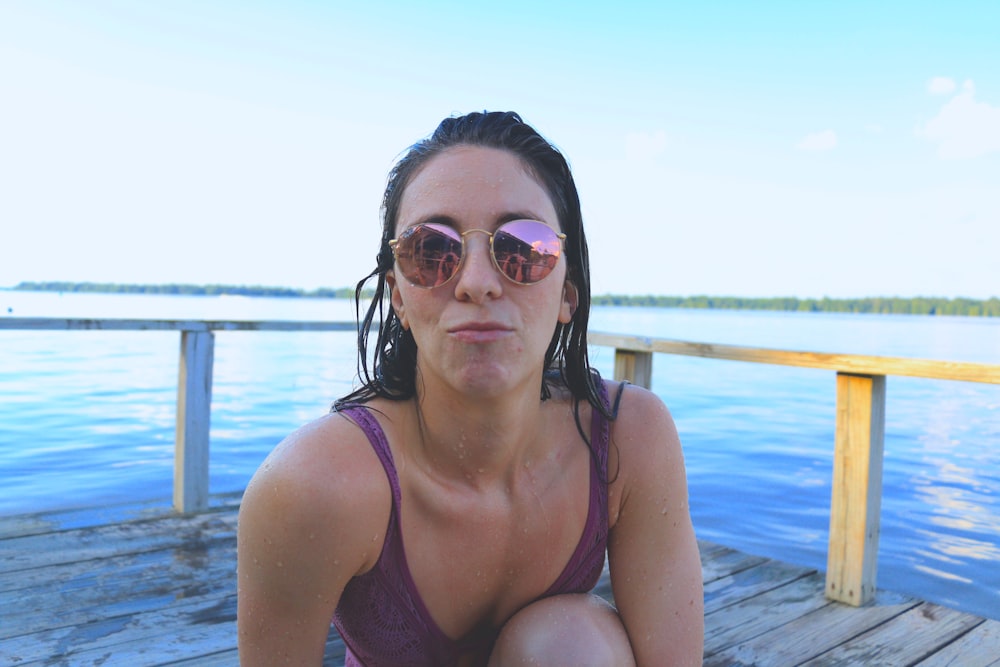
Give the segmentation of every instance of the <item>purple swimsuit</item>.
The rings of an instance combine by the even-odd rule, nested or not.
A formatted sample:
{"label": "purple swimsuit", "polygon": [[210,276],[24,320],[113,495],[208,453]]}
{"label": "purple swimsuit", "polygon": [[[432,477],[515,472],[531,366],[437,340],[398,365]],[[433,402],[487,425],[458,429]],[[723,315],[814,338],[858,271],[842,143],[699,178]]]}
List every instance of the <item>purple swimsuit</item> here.
{"label": "purple swimsuit", "polygon": [[[392,509],[381,554],[375,566],[368,572],[351,580],[344,589],[333,619],[347,649],[345,667],[411,666],[416,667],[455,665],[460,656],[471,653],[485,665],[500,628],[481,626],[458,640],[447,637],[434,621],[419,595],[407,564],[399,520],[401,499],[400,485],[389,446],[382,428],[370,412],[365,407],[350,407],[340,411],[362,427],[385,469],[392,491]],[[603,570],[608,533],[607,485],[600,480],[606,479],[609,430],[608,422],[597,410],[593,410],[590,439],[601,470],[592,457],[588,514],[580,541],[560,576],[541,598],[559,594],[588,592],[596,585]],[[604,385],[600,382],[602,400],[607,401]]]}

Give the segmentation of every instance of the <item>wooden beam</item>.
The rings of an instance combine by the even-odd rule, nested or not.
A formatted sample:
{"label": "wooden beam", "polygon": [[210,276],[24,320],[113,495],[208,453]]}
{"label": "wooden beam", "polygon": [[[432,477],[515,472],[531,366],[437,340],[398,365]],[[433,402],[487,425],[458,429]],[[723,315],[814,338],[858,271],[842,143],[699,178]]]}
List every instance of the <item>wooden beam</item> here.
{"label": "wooden beam", "polygon": [[1000,364],[990,364],[862,355],[794,351],[685,341],[596,332],[588,332],[588,342],[592,344],[642,352],[652,352],[759,363],[823,369],[865,375],[893,375],[1000,384]]}
{"label": "wooden beam", "polygon": [[[990,364],[876,356],[796,351],[685,341],[591,331],[587,333],[589,343],[625,351],[662,353],[768,364],[796,366],[871,375],[895,375],[996,384],[1000,384],[1000,364]],[[298,321],[253,321],[159,320],[0,317],[0,330],[164,330],[197,331],[357,331],[355,322]]]}
{"label": "wooden beam", "polygon": [[615,349],[614,378],[617,382],[626,380],[634,384],[650,390],[652,379],[652,363],[653,355],[649,352],[640,352],[629,350]]}
{"label": "wooden beam", "polygon": [[876,591],[876,579],[882,485],[886,385],[884,376],[869,376],[838,373],[835,442],[826,592],[828,598],[856,606],[863,604],[872,599]]}
{"label": "wooden beam", "polygon": [[31,317],[32,318],[0,318],[0,330],[134,330],[138,331],[157,330],[200,331],[357,331],[357,326],[355,322],[343,321],[213,320],[177,320],[108,318],[104,319]]}
{"label": "wooden beam", "polygon": [[208,507],[209,475],[209,441],[211,397],[214,353],[214,334],[210,331],[183,331],[181,337],[175,441],[174,484],[174,506],[177,511],[185,513],[203,510]]}

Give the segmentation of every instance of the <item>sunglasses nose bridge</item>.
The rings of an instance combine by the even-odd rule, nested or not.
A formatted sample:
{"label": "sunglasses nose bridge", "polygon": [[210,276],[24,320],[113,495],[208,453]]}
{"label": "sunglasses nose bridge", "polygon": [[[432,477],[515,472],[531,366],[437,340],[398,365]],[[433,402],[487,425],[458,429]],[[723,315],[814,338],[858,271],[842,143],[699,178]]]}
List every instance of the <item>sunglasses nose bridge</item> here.
{"label": "sunglasses nose bridge", "polygon": [[470,229],[460,233],[463,243],[467,238],[468,236],[474,233],[480,233],[484,234],[488,237],[488,241],[492,242],[493,237],[494,233],[484,229],[474,228],[476,229]]}
{"label": "sunglasses nose bridge", "polygon": [[472,245],[469,241],[470,235],[478,232],[486,235],[487,238],[485,239],[487,255],[492,259],[493,255],[493,245],[494,233],[484,229],[472,229],[464,231],[460,234],[463,246],[462,251],[463,259],[466,259],[472,250]]}

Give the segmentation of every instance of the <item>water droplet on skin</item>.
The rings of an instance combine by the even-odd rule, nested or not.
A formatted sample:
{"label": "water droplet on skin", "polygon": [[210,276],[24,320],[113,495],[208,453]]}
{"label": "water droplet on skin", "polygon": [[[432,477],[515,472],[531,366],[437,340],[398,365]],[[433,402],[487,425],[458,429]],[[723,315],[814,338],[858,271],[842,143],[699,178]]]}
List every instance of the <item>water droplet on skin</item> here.
{"label": "water droplet on skin", "polygon": [[340,561],[335,559],[333,564],[336,566],[340,564]]}
{"label": "water droplet on skin", "polygon": [[313,540],[315,539],[315,535],[314,533],[310,533],[309,536],[309,540]]}
{"label": "water droplet on skin", "polygon": [[277,561],[277,567],[279,568],[283,568],[283,562],[281,561]]}

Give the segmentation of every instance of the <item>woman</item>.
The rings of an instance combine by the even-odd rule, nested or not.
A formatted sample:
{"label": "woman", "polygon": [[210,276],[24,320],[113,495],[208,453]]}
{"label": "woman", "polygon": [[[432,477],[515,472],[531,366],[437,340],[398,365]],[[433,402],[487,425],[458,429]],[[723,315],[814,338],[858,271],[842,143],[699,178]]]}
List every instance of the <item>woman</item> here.
{"label": "woman", "polygon": [[[383,231],[376,269],[357,286],[358,303],[367,280],[376,278],[375,294],[359,333],[361,388],[336,403],[333,412],[291,434],[266,460],[246,490],[239,523],[239,644],[243,665],[320,664],[331,617],[348,647],[347,665],[634,665],[702,664],[703,612],[700,562],[689,513],[681,447],[668,410],[654,395],[640,388],[602,381],[588,366],[589,270],[578,195],[568,166],[560,153],[513,113],[476,113],[444,120],[431,137],[414,145],[391,171],[383,202]],[[607,549],[615,607],[590,593],[601,572]],[[368,349],[372,329],[378,333],[370,360]]]}

